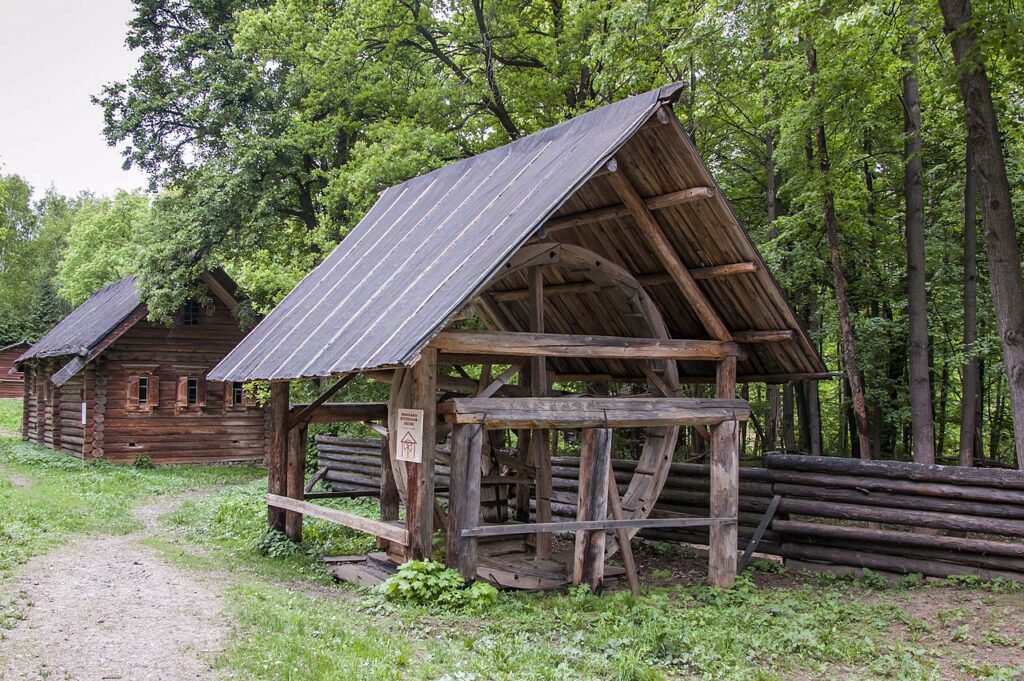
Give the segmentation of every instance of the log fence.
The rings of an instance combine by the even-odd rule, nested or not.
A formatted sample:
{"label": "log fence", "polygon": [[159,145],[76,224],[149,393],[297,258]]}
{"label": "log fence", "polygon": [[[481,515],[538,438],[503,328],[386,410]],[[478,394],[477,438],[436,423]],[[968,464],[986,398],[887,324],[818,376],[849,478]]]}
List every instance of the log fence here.
{"label": "log fence", "polygon": [[[792,566],[814,569],[869,569],[900,574],[919,573],[937,578],[960,574],[1024,580],[1024,473],[1009,470],[971,469],[887,461],[862,461],[827,457],[769,454],[761,467],[743,466],[739,468],[738,545],[744,551],[757,533],[756,553],[779,556]],[[643,537],[708,546],[710,523],[686,523],[687,518],[707,517],[710,503],[710,465],[674,463],[650,518],[656,520],[640,530]],[[324,477],[335,491],[374,493],[380,489],[380,442],[319,436],[315,439],[320,466],[326,469]],[[552,530],[565,531],[579,529],[566,523],[576,521],[580,463],[577,457],[552,457]],[[612,466],[617,491],[624,494],[637,462],[613,459]],[[438,447],[436,467],[438,488],[445,489],[449,483],[448,449]],[[514,497],[516,477],[509,477],[508,492]],[[777,495],[768,523],[762,522]],[[490,476],[483,484],[496,484],[497,476]],[[607,530],[617,527],[613,521],[604,521]]]}

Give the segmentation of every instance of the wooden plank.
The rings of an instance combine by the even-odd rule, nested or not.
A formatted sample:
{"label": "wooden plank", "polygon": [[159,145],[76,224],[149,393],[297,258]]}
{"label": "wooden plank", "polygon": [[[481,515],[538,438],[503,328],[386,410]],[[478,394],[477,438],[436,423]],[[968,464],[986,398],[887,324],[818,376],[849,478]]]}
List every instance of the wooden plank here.
{"label": "wooden plank", "polygon": [[[287,494],[286,481],[286,469],[288,442],[287,416],[289,397],[289,381],[276,381],[271,383],[271,393],[268,407],[270,412],[271,423],[268,468],[268,495],[282,496]],[[268,523],[272,529],[283,532],[285,528],[285,515],[280,507],[270,506],[268,510]]]}
{"label": "wooden plank", "polygon": [[[751,273],[758,271],[758,264],[748,261],[742,261],[699,268],[690,269],[689,273],[694,280],[705,280]],[[588,281],[566,283],[545,286],[544,296],[561,296],[596,292],[608,287],[611,284],[594,282]],[[636,282],[642,286],[646,287],[675,283],[671,274],[665,272],[659,273],[636,275]],[[490,294],[494,300],[504,302],[526,299],[530,293],[528,288],[494,291]]]}
{"label": "wooden plank", "polygon": [[[548,449],[548,434],[544,430],[530,434],[528,461],[535,469],[536,521],[542,523],[551,521],[551,503],[552,489],[550,453]],[[538,334],[543,334],[545,329],[543,268],[534,267],[529,270],[529,331]],[[533,356],[530,360],[529,385],[532,397],[546,397],[548,393],[548,376],[546,358],[542,356]],[[552,550],[551,535],[542,534],[535,537],[535,547],[536,557],[542,560],[550,558]]]}
{"label": "wooden plank", "polygon": [[354,379],[358,374],[353,373],[343,377],[326,390],[311,403],[301,408],[297,405],[292,407],[289,414],[289,428],[294,428],[299,424],[305,422],[317,411],[317,409],[342,388]]}
{"label": "wooden plank", "polygon": [[[584,429],[581,452],[577,512],[577,521],[605,521],[608,514],[608,494],[612,439],[612,430],[608,428]],[[598,591],[603,584],[606,537],[604,529],[597,531],[580,530],[576,532],[573,568],[573,584],[588,584],[593,592]]]}
{"label": "wooden plank", "polygon": [[408,532],[399,526],[360,516],[347,512],[314,504],[307,501],[291,499],[284,496],[273,494],[267,494],[267,500],[268,506],[279,509],[296,512],[305,515],[315,517],[383,538],[403,546],[407,546],[410,539]]}
{"label": "wooden plank", "polygon": [[501,331],[444,331],[431,341],[431,347],[441,352],[534,357],[556,357],[622,359],[661,359],[714,361],[743,354],[738,344],[727,341],[638,338],[611,336],[506,332]]}
{"label": "wooden plank", "polygon": [[[622,560],[630,589],[633,594],[639,595],[640,587],[637,569],[631,543],[629,531],[620,528],[615,530],[616,539],[622,554]],[[608,495],[609,509],[614,520],[624,520],[624,515],[611,461],[609,463],[608,488]]]}
{"label": "wooden plank", "polygon": [[[624,203],[616,205],[590,210],[554,218],[545,223],[542,228],[547,234],[570,228],[590,225],[595,222],[617,219],[630,216],[633,212],[631,207]],[[644,199],[643,203],[648,210],[656,210],[709,198],[714,195],[714,189],[710,187],[694,187]]]}
{"label": "wooden plank", "polygon": [[748,543],[739,561],[737,568],[737,573],[742,573],[748,565],[761,540],[772,521],[778,509],[782,499],[781,495],[775,494],[761,521],[755,531],[754,535]]}
{"label": "wooden plank", "polygon": [[490,429],[513,428],[537,429],[690,425],[712,425],[729,420],[746,420],[749,416],[749,405],[741,399],[712,400],[688,398],[492,398],[484,401],[471,398],[457,398],[444,402],[439,409],[449,423],[481,423]]}
{"label": "wooden plank", "polygon": [[782,342],[790,342],[796,340],[796,333],[791,330],[753,330],[751,331],[740,331],[732,333],[734,341],[738,343],[759,344]]}
{"label": "wooden plank", "polygon": [[656,255],[670,274],[696,315],[713,338],[724,341],[731,340],[731,334],[720,317],[699,288],[660,227],[657,221],[633,186],[622,172],[608,174],[608,179],[623,202],[629,209],[637,225]]}
{"label": "wooden plank", "polygon": [[[710,509],[712,517],[736,517],[738,513],[739,493],[738,428],[735,420],[720,423],[714,427],[712,434],[710,479],[711,485]],[[713,586],[727,588],[734,583],[737,569],[738,527],[734,524],[712,526],[710,531],[709,550],[709,583]],[[728,358],[717,365],[716,398],[721,399],[730,399],[735,397],[736,358]]]}
{"label": "wooden plank", "polygon": [[408,474],[406,526],[409,533],[408,556],[417,560],[429,559],[432,553],[434,502],[434,462],[436,442],[437,404],[436,388],[437,366],[437,351],[429,347],[421,351],[420,360],[411,369],[411,408],[423,410],[422,458],[419,463],[406,463]]}
{"label": "wooden plank", "polygon": [[544,523],[525,523],[494,525],[485,525],[461,532],[464,537],[481,537],[549,533],[563,533],[584,530],[606,530],[625,529],[711,527],[736,523],[736,518],[709,518],[681,517],[679,518],[644,518],[617,520],[587,521],[571,521]]}
{"label": "wooden plank", "polygon": [[[286,491],[289,498],[301,500],[304,498],[304,483],[306,455],[306,450],[308,438],[306,426],[302,425],[291,429],[288,434],[288,446],[286,468]],[[292,542],[301,543],[303,536],[303,526],[302,515],[294,512],[286,512],[285,523],[285,534]]]}
{"label": "wooden plank", "polygon": [[462,530],[478,528],[480,521],[481,459],[484,431],[480,426],[472,425],[454,426],[452,435],[451,473],[450,488],[459,492],[449,496],[449,519],[451,525],[446,535],[446,561],[449,567],[459,570],[465,579],[475,579],[478,567],[477,538],[463,536]]}

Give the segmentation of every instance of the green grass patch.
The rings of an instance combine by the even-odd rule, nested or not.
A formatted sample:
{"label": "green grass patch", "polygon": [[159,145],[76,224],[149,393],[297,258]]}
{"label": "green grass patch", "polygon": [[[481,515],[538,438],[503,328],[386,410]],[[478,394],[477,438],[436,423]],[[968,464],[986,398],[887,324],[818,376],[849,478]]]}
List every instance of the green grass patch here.
{"label": "green grass patch", "polygon": [[23,405],[23,401],[19,399],[0,399],[0,432],[15,433],[20,432],[21,428]]}
{"label": "green grass patch", "polygon": [[0,577],[28,559],[64,541],[72,534],[95,531],[117,534],[138,529],[130,508],[140,501],[157,495],[215,486],[236,485],[266,475],[257,467],[203,466],[194,465],[161,467],[148,469],[112,465],[101,461],[84,463],[69,456],[10,438],[2,438],[0,444]]}

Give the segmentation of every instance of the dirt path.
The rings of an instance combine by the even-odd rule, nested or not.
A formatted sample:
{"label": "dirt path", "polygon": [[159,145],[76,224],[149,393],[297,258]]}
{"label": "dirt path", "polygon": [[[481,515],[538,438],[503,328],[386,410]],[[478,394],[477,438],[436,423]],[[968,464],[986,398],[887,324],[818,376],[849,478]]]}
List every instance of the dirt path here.
{"label": "dirt path", "polygon": [[137,541],[154,532],[158,518],[186,500],[182,496],[160,499],[135,511],[146,529],[132,535],[88,537],[30,561],[23,576],[13,582],[10,594],[20,600],[26,617],[12,630],[0,633],[0,678],[5,681],[45,679],[100,680],[110,679],[143,680],[216,679],[208,663],[219,650],[229,627],[221,614],[222,602],[216,578],[208,573],[197,573],[162,562],[154,552]]}

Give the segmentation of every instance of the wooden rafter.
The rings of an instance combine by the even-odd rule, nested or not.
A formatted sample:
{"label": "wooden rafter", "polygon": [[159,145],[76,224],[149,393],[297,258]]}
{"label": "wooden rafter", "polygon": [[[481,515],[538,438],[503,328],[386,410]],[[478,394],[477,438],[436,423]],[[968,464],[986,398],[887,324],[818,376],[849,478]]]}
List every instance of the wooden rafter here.
{"label": "wooden rafter", "polygon": [[[548,234],[565,229],[582,226],[605,220],[620,219],[632,215],[632,210],[626,203],[612,206],[585,211],[549,220],[543,227],[544,232]],[[642,201],[648,210],[656,210],[709,198],[714,195],[714,189],[710,187],[695,187],[645,199]],[[614,175],[614,172],[608,172],[606,176]]]}
{"label": "wooden rafter", "polygon": [[289,429],[292,429],[304,422],[314,414],[316,410],[343,387],[353,380],[357,374],[349,374],[340,379],[326,390],[311,403],[297,411],[293,410],[289,415],[288,424]]}
{"label": "wooden rafter", "polygon": [[637,225],[655,253],[673,279],[709,334],[719,340],[731,340],[731,335],[724,323],[697,285],[689,271],[680,259],[644,200],[621,171],[608,174],[607,178],[624,203],[629,209]]}

